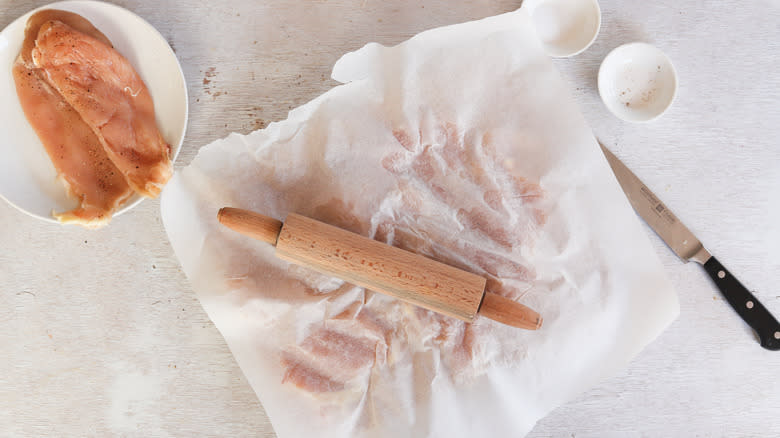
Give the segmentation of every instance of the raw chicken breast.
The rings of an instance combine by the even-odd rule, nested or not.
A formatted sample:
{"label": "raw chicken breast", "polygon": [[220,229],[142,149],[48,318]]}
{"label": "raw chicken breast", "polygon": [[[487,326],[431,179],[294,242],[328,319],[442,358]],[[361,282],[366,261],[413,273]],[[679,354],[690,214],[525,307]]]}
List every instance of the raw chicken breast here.
{"label": "raw chicken breast", "polygon": [[169,145],[165,142],[157,128],[152,98],[144,83],[127,60],[109,45],[60,21],[48,21],[41,26],[32,54],[35,66],[44,70],[47,76],[47,80],[80,115],[96,134],[108,156],[124,176],[132,189],[144,196],[156,197],[172,174]]}
{"label": "raw chicken breast", "polygon": [[378,363],[384,363],[387,349],[383,333],[372,332],[359,320],[334,319],[328,321],[309,335],[300,346],[291,347],[281,353],[281,362],[286,368],[282,383],[289,382],[300,388],[313,393],[332,392],[344,390],[348,383],[357,380],[365,381],[369,375],[371,367]]}
{"label": "raw chicken breast", "polygon": [[53,19],[57,19],[109,45],[107,38],[82,17],[69,12],[54,10],[45,10],[32,15],[27,23],[23,48],[13,67],[13,73],[18,97],[27,119],[43,144],[69,196],[79,201],[78,208],[62,213],[52,213],[62,223],[76,223],[90,227],[96,227],[107,223],[114,212],[133,192],[121,173],[108,157],[97,137],[81,117],[45,80],[45,73],[33,65],[31,54],[35,39],[42,24]]}

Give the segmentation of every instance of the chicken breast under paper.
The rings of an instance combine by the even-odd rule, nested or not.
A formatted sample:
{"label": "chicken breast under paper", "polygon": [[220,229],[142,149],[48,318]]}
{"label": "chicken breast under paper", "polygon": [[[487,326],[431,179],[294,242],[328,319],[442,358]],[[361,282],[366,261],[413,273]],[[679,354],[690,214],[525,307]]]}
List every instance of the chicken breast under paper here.
{"label": "chicken breast under paper", "polygon": [[41,25],[51,20],[59,20],[110,46],[110,41],[84,18],[74,13],[56,10],[45,10],[32,15],[27,23],[23,47],[13,67],[13,75],[20,103],[27,119],[39,137],[70,197],[77,199],[80,205],[69,211],[52,214],[62,223],[76,223],[90,227],[96,227],[107,223],[116,209],[134,193],[117,167],[110,160],[98,138],[80,116],[62,97],[57,91],[47,84],[44,72],[33,65],[31,53]]}
{"label": "chicken breast under paper", "polygon": [[80,115],[96,134],[109,157],[135,191],[144,196],[156,197],[172,175],[171,150],[157,128],[152,98],[145,84],[127,60],[109,45],[60,21],[48,21],[41,26],[32,54],[35,66],[45,71],[47,80]]}
{"label": "chicken breast under paper", "polygon": [[[382,166],[397,182],[397,191],[385,197],[382,207],[367,220],[353,213],[354,206],[338,199],[313,207],[311,217],[485,277],[488,290],[514,300],[524,295],[536,278],[534,270],[517,249],[521,246],[530,248],[547,219],[543,191],[539,185],[518,175],[496,151],[490,132],[476,137],[452,123],[439,123],[429,132],[411,133],[399,128],[392,131],[397,143],[381,162]],[[479,317],[470,324],[364,290],[363,296],[344,310],[311,327],[300,341],[281,351],[280,362],[285,371],[281,381],[317,397],[341,393],[334,403],[367,398],[373,403],[383,403],[369,394],[367,388],[378,383],[376,376],[410,362],[409,356],[435,350],[440,362],[455,381],[468,381],[482,375],[490,365],[510,364],[525,355],[524,345],[497,342],[500,333],[511,333],[513,329]],[[333,290],[327,277],[299,267],[289,266],[287,273],[302,282],[288,286],[310,295],[327,294],[332,298],[359,288],[346,284]]]}

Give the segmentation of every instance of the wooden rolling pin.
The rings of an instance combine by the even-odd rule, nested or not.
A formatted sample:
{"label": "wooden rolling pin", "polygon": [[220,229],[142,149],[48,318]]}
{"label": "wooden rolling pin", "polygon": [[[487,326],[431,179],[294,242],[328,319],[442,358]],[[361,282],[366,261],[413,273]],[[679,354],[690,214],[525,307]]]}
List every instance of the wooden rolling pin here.
{"label": "wooden rolling pin", "polygon": [[424,257],[297,214],[289,214],[284,222],[246,210],[226,207],[219,210],[218,217],[219,222],[237,232],[274,245],[279,258],[344,280],[348,282],[371,290],[389,295],[427,309],[469,322],[473,321],[477,313],[488,318],[511,326],[533,330],[541,327],[542,319],[538,313],[528,307],[496,294],[485,291],[486,282],[485,278]]}

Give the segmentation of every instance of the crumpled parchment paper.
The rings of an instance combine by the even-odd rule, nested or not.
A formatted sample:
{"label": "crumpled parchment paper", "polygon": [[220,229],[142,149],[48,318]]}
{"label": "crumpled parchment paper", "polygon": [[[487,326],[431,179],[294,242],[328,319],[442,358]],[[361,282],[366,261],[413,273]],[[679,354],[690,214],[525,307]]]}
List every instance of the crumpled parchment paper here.
{"label": "crumpled parchment paper", "polygon": [[[204,308],[223,335],[263,405],[279,437],[426,437],[523,436],[543,415],[625,365],[678,315],[678,301],[646,237],[614,178],[592,134],[537,39],[525,10],[424,32],[393,48],[371,44],[338,60],[332,76],[343,84],[291,112],[288,119],[246,136],[234,134],[202,148],[192,164],[175,175],[162,196],[162,217],[171,243]],[[220,227],[215,216],[222,205],[246,208],[280,219],[294,211],[486,276],[490,290],[521,301],[540,312],[546,321],[540,331],[524,331],[480,318],[471,326],[275,259],[273,247]]]}

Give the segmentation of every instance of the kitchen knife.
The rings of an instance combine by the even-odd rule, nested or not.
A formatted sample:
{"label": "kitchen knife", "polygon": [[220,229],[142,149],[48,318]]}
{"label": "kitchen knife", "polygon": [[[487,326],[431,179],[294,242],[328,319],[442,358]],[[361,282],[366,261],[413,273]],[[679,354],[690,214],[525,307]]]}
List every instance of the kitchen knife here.
{"label": "kitchen knife", "polygon": [[742,319],[756,332],[762,347],[775,351],[780,350],[780,324],[773,316],[715,257],[710,254],[693,234],[619,159],[600,143],[602,150],[618,181],[634,209],[674,252],[685,262],[694,261],[702,265],[728,302]]}

